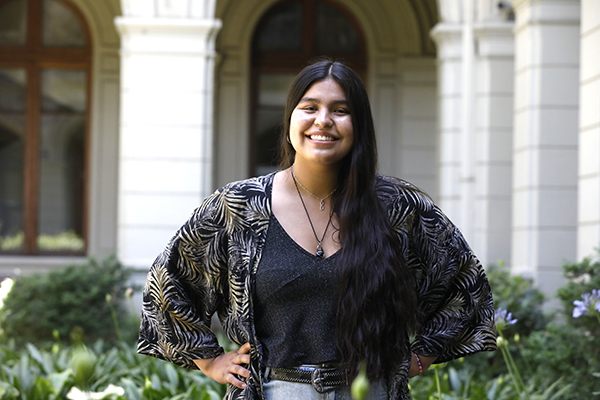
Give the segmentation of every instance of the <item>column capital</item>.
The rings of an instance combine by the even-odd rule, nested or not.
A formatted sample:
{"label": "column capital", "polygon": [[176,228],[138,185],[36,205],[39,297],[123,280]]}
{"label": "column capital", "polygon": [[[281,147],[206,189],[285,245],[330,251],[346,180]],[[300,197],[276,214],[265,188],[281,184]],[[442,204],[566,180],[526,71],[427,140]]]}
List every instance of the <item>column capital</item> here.
{"label": "column capital", "polygon": [[438,50],[437,54],[439,59],[456,58],[462,57],[462,41],[463,29],[462,24],[450,22],[441,22],[436,24],[430,32],[430,35],[436,44]]}
{"label": "column capital", "polygon": [[114,22],[121,37],[121,48],[122,52],[171,53],[192,54],[203,54],[214,55],[214,42],[222,24],[221,20],[217,19],[185,18],[124,17],[117,17]]}
{"label": "column capital", "polygon": [[142,17],[165,18],[212,18],[215,14],[216,0],[120,0],[123,15],[127,17]]}
{"label": "column capital", "polygon": [[580,6],[581,8],[581,0],[511,0],[515,11],[517,29],[521,26],[533,23],[538,24],[579,24],[581,17]]}
{"label": "column capital", "polygon": [[477,22],[474,27],[474,34],[475,38],[479,44],[478,51],[480,56],[499,56],[514,57],[515,48],[514,43],[514,23],[507,21],[486,21],[486,22]]}

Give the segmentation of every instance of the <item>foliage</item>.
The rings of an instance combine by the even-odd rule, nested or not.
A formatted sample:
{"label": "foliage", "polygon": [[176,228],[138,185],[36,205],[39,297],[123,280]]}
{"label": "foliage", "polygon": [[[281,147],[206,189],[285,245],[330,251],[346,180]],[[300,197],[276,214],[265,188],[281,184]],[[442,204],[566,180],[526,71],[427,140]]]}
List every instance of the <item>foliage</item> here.
{"label": "foliage", "polygon": [[434,366],[434,370],[426,373],[422,376],[412,379],[410,384],[411,388],[411,394],[414,399],[443,400],[571,400],[570,387],[560,380],[546,385],[540,385],[535,380],[529,381],[522,393],[517,393],[509,377],[504,374],[488,379],[477,379],[478,375],[470,364],[461,362],[452,366],[444,364]]}
{"label": "foliage", "polygon": [[[89,348],[79,346],[63,347],[57,345],[51,350],[46,351],[29,344],[25,350],[19,350],[14,341],[0,347],[0,399],[31,400],[43,400],[66,399],[69,392],[73,393],[74,387],[95,392],[103,391],[112,384],[124,389],[124,396],[112,395],[106,398],[118,400],[179,400],[193,398],[204,400],[220,400],[224,394],[224,386],[216,383],[196,370],[186,370],[164,361],[136,354],[135,347],[121,343],[114,347],[107,347],[102,341]],[[86,371],[77,371],[81,367]],[[84,360],[82,366],[82,353]]]}
{"label": "foliage", "polygon": [[[90,258],[85,264],[70,266],[44,274],[37,274],[20,277],[14,284],[4,301],[2,313],[2,327],[6,336],[15,339],[19,343],[41,343],[51,341],[56,334],[64,340],[68,339],[91,342],[101,338],[107,341],[115,341],[116,337],[111,311],[111,305],[121,320],[121,324],[129,328],[130,335],[125,339],[132,339],[137,332],[137,327],[133,329],[131,320],[124,308],[123,300],[129,273],[113,256],[100,262]],[[107,304],[106,299],[108,293],[115,301],[111,304]]]}
{"label": "foliage", "polygon": [[558,290],[558,295],[564,306],[563,315],[559,321],[549,325],[544,331],[537,332],[527,339],[524,354],[534,366],[536,375],[542,376],[550,382],[565,376],[572,383],[571,398],[576,399],[600,398],[600,392],[594,398],[592,394],[600,391],[600,380],[593,375],[600,372],[600,321],[595,315],[583,315],[578,318],[573,318],[574,301],[581,300],[582,294],[591,292],[595,289],[600,289],[600,262],[597,257],[585,259],[579,263],[566,263],[565,268],[565,276],[569,281]]}
{"label": "foliage", "polygon": [[491,286],[495,308],[499,308],[510,311],[519,323],[512,328],[511,332],[525,338],[535,331],[543,330],[550,318],[543,313],[544,294],[536,288],[531,281],[520,276],[511,274],[507,269],[502,267],[502,264],[497,266],[491,266],[486,269],[486,273]]}
{"label": "foliage", "polygon": [[594,258],[590,257],[586,258],[578,263],[567,263],[565,266],[565,276],[569,282],[558,290],[557,295],[563,304],[565,312],[565,318],[570,325],[584,330],[597,337],[600,337],[600,325],[597,319],[592,315],[586,315],[579,318],[573,318],[572,314],[574,301],[580,300],[583,294],[591,292],[595,289],[600,289],[600,251]]}

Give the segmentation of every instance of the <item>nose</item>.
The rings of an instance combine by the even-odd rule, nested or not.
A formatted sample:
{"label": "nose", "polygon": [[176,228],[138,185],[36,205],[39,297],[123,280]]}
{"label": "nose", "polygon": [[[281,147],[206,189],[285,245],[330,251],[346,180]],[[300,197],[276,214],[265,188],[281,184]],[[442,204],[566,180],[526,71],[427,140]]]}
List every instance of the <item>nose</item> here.
{"label": "nose", "polygon": [[329,110],[325,109],[321,110],[320,110],[315,118],[314,124],[318,127],[321,128],[329,128],[331,127],[333,123],[331,117],[329,113]]}

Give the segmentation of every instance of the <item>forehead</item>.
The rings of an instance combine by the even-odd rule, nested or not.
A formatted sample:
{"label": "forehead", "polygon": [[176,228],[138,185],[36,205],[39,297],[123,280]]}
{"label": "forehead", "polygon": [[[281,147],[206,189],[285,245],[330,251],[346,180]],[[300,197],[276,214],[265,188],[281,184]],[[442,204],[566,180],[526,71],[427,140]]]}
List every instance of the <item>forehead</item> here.
{"label": "forehead", "polygon": [[318,81],[312,84],[305,93],[302,100],[308,99],[325,100],[346,101],[346,96],[344,90],[338,82],[331,78],[326,78],[326,79]]}

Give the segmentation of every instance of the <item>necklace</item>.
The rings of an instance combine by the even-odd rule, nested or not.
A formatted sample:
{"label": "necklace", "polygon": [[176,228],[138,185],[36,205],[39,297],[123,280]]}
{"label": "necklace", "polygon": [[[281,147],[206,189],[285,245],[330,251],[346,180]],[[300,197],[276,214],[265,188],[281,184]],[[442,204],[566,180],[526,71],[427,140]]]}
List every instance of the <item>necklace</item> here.
{"label": "necklace", "polygon": [[305,204],[300,192],[298,185],[299,182],[296,179],[293,172],[293,168],[292,166],[291,173],[294,179],[294,183],[304,209],[307,216],[314,235],[317,241],[317,245],[316,256],[323,258],[324,256],[324,251],[322,248],[322,243],[324,239],[329,226],[331,223],[333,213],[333,209],[331,210],[328,222],[322,237],[320,241],[317,235],[313,224],[308,211]]}
{"label": "necklace", "polygon": [[293,164],[291,167],[291,173],[297,187],[298,184],[307,192],[312,196],[320,201],[320,210],[323,211],[325,207],[325,200],[329,198],[337,189],[336,187],[330,194],[323,198],[321,198],[317,196],[308,190],[296,177],[293,171]]}

